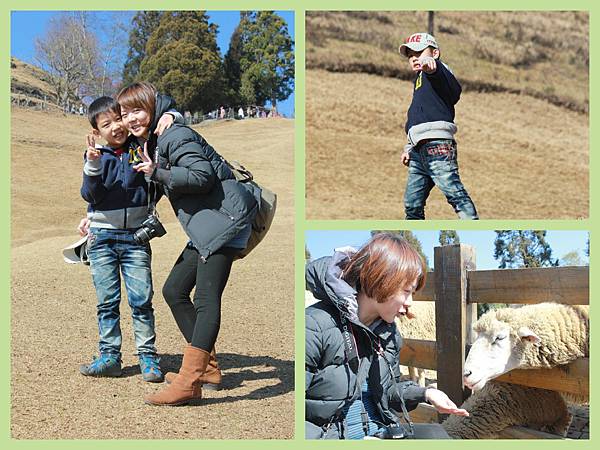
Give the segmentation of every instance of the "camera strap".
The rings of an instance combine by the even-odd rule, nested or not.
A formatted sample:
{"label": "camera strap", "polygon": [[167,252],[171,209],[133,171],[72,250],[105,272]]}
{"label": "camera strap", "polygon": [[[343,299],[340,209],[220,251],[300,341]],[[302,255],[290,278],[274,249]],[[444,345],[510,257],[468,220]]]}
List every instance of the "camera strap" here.
{"label": "camera strap", "polygon": [[[158,188],[157,183],[149,179],[148,182],[148,216],[154,216],[158,218],[158,213],[156,207],[156,196],[157,198],[156,192]],[[158,166],[158,148],[155,148],[154,155],[154,163],[157,168]]]}
{"label": "camera strap", "polygon": [[[361,402],[361,413],[360,413],[362,425],[365,436],[368,436],[369,418],[362,397],[362,384],[366,381],[370,367],[368,364],[361,364],[358,352],[357,343],[352,326],[345,315],[341,313],[340,318],[346,356],[350,368],[356,375],[356,382],[351,397],[342,405],[338,409],[329,423],[327,429],[331,426],[333,422],[342,422],[341,412],[346,404],[351,403],[360,398]],[[404,391],[400,394],[396,381],[391,364],[387,359],[380,342],[375,342],[371,341],[373,354],[383,358],[388,369],[395,388],[401,400],[402,417],[408,426],[408,433],[405,433],[409,438],[414,436],[414,426],[406,407],[404,400]],[[397,422],[399,427],[403,425]]]}
{"label": "camera strap", "polygon": [[361,365],[358,353],[357,343],[351,323],[350,323],[342,312],[341,317],[342,331],[346,356],[349,365],[352,371],[356,373],[356,382],[351,397],[340,409],[341,409],[348,403],[352,404],[355,400],[360,399],[361,410],[360,415],[362,428],[365,436],[369,434],[369,417],[364,404],[362,393],[362,386],[368,377],[369,365]]}
{"label": "camera strap", "polygon": [[354,334],[352,330],[352,326],[343,313],[340,315],[341,321],[343,338],[346,356],[349,365],[352,370],[358,374],[358,371],[360,364],[356,341]]}
{"label": "camera strap", "polygon": [[148,215],[150,216],[154,216],[158,217],[158,214],[156,208],[156,191],[157,187],[155,182],[149,180],[148,185]]}
{"label": "camera strap", "polygon": [[391,365],[385,356],[386,355],[382,352],[380,356],[382,356],[387,366],[393,381],[394,381],[394,387],[397,393],[400,398],[400,404],[401,406],[403,419],[405,420],[409,428],[409,434],[408,432],[409,437],[414,436],[414,425],[407,410],[404,399],[404,394],[405,390],[403,390],[401,394],[398,389],[398,385],[395,379],[392,366]]}

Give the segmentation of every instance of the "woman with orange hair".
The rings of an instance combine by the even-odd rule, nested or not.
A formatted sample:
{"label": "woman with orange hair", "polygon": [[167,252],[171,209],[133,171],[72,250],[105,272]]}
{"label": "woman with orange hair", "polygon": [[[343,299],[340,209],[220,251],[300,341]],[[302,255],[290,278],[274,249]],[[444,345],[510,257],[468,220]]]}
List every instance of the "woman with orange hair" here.
{"label": "woman with orange hair", "polygon": [[[246,247],[251,233],[252,223],[258,209],[259,189],[246,183],[238,182],[224,159],[196,132],[187,126],[175,124],[157,138],[154,134],[158,119],[165,111],[174,107],[172,99],[158,94],[151,84],[140,82],[124,88],[117,96],[124,124],[144,149],[142,162],[133,168],[145,174],[168,198],[189,240],[171,271],[163,287],[163,294],[187,343],[184,351],[182,366],[178,374],[167,374],[166,379],[168,386],[160,391],[145,397],[145,402],[154,405],[179,405],[202,398],[202,385],[219,385],[221,377],[213,350],[220,327],[222,294],[228,280],[232,264],[238,253]],[[193,302],[190,295],[195,286]]]}
{"label": "woman with orange hair", "polygon": [[[358,251],[351,248],[338,249],[332,257],[320,258],[308,264],[306,271],[307,286],[319,301],[306,309],[306,349],[305,372],[306,376],[305,419],[306,438],[317,439],[427,438],[432,439],[449,438],[438,424],[413,425],[406,411],[416,408],[419,402],[430,402],[440,413],[468,415],[467,411],[460,409],[441,390],[421,387],[411,381],[400,381],[399,357],[402,340],[393,321],[397,316],[409,314],[413,294],[425,284],[426,268],[419,254],[403,239],[397,235],[382,233],[376,235]],[[393,411],[402,411],[408,426],[402,425]]]}

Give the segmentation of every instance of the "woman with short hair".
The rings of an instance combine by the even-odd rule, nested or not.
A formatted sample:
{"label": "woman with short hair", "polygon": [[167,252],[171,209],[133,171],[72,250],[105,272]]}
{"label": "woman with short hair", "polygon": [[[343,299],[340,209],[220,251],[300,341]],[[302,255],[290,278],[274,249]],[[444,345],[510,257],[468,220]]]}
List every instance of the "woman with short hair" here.
{"label": "woman with short hair", "polygon": [[427,401],[441,413],[467,415],[466,411],[458,408],[442,391],[432,388],[423,388],[411,381],[400,381],[399,357],[402,341],[394,321],[397,316],[409,314],[413,294],[425,285],[426,267],[419,254],[400,236],[382,232],[374,236],[358,251],[349,247],[338,249],[332,257],[320,258],[308,264],[306,271],[307,286],[319,301],[306,309],[306,392],[305,425],[306,439],[349,439],[396,438],[413,433],[415,438],[449,438],[440,425],[402,427],[394,411],[402,412],[407,419],[407,411],[416,408],[419,402]]}
{"label": "woman with short hair", "polygon": [[[146,174],[168,198],[189,240],[170,273],[163,288],[163,295],[170,307],[179,328],[188,343],[184,351],[182,366],[177,376],[167,374],[168,387],[145,397],[145,402],[154,405],[180,405],[202,397],[201,386],[206,383],[219,384],[220,377],[213,350],[220,327],[221,313],[221,297],[229,276],[232,264],[239,252],[245,248],[251,233],[252,222],[258,209],[259,189],[251,185],[238,182],[224,159],[196,132],[187,126],[175,124],[156,138],[153,132],[162,113],[173,107],[173,101],[168,97],[158,94],[152,84],[141,82],[125,87],[116,97],[121,107],[122,121],[144,149],[142,162],[134,168]],[[189,295],[196,286],[192,304]]]}

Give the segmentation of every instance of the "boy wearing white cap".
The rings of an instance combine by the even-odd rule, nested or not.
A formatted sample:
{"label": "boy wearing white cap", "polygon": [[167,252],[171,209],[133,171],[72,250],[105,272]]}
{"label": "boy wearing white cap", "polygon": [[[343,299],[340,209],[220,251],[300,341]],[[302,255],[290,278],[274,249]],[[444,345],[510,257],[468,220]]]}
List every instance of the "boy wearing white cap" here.
{"label": "boy wearing white cap", "polygon": [[409,171],[404,199],[406,219],[425,219],[424,208],[431,189],[437,185],[461,219],[478,219],[476,208],[459,178],[457,158],[457,146],[454,138],[457,128],[454,122],[455,113],[454,106],[460,98],[461,87],[451,71],[440,59],[440,51],[436,40],[432,35],[425,33],[416,33],[407,38],[399,48],[400,53],[408,58],[411,69],[417,74],[414,84],[413,99],[408,111],[405,129],[409,140],[402,155],[402,162],[409,167]]}

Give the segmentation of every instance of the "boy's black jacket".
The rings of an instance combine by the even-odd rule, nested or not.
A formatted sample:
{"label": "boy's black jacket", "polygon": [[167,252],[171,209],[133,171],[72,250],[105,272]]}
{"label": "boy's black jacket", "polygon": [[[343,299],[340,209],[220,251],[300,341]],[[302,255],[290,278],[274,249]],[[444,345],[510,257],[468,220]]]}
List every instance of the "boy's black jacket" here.
{"label": "boy's black jacket", "polygon": [[405,129],[407,135],[411,127],[424,123],[437,121],[454,122],[455,114],[454,106],[459,100],[462,90],[460,84],[449,69],[441,60],[437,60],[437,71],[429,75],[421,70],[414,81],[413,99],[408,111]]}

